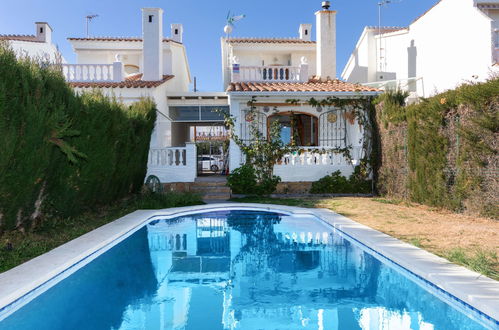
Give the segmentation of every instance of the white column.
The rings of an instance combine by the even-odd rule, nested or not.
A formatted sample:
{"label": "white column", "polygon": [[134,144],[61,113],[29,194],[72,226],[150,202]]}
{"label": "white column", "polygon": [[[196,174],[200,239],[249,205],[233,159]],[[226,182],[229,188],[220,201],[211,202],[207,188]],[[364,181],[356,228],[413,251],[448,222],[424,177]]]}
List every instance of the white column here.
{"label": "white column", "polygon": [[[239,147],[235,143],[232,139],[229,146],[229,169],[231,172],[236,168],[240,167],[241,163],[241,151]],[[233,100],[229,94],[230,113],[235,119],[235,134],[240,137],[241,131],[240,126],[243,119],[241,118],[240,107],[239,101]]]}
{"label": "white column", "polygon": [[186,145],[186,170],[189,174],[189,178],[193,178],[190,182],[194,182],[194,181],[197,176],[197,147],[195,143],[191,142],[187,142]]}
{"label": "white column", "polygon": [[302,57],[301,60],[299,75],[299,81],[302,82],[307,82],[309,77],[309,65],[308,65],[306,57]]}
{"label": "white column", "polygon": [[124,70],[123,63],[119,61],[115,62],[113,62],[113,81],[118,82],[120,82],[124,80]]}

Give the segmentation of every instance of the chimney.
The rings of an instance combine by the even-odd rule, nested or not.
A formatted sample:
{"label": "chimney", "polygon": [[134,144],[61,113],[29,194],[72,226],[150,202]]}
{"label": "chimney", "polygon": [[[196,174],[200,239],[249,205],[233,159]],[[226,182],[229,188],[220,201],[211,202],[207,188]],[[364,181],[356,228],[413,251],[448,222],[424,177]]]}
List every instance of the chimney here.
{"label": "chimney", "polygon": [[317,75],[322,79],[328,78],[332,79],[336,79],[336,11],[330,10],[330,1],[322,1],[322,10],[315,13],[316,17],[316,48]]}
{"label": "chimney", "polygon": [[35,23],[36,27],[36,40],[42,42],[51,44],[52,40],[52,29],[48,23],[46,22],[37,22]]}
{"label": "chimney", "polygon": [[142,22],[143,44],[142,68],[143,74],[142,80],[147,81],[158,81],[162,79],[163,75],[163,10],[160,8],[142,8]]}
{"label": "chimney", "polygon": [[171,39],[177,42],[182,43],[183,41],[183,26],[182,24],[174,23],[175,24],[171,24]]}
{"label": "chimney", "polygon": [[310,41],[311,39],[312,24],[301,24],[299,28],[299,39],[307,41]]}

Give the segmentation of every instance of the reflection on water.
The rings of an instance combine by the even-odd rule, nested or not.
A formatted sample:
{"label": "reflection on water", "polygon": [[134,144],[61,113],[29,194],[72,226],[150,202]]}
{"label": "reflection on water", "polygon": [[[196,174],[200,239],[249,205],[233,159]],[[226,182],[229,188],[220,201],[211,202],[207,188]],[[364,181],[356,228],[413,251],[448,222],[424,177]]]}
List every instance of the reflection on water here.
{"label": "reflection on water", "polygon": [[43,320],[41,329],[303,329],[484,329],[480,325],[433,296],[409,280],[353,245],[320,221],[304,217],[293,217],[271,213],[243,211],[231,211],[184,217],[171,220],[155,221],[48,291],[0,324],[0,329],[27,329]]}

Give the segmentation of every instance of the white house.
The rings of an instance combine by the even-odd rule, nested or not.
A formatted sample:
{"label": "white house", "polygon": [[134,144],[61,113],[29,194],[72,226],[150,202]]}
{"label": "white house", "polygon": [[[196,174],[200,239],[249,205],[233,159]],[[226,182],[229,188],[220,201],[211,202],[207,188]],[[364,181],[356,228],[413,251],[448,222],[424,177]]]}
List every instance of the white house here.
{"label": "white house", "polygon": [[[326,109],[312,107],[308,101],[312,98],[320,100],[328,97],[347,98],[357,98],[375,95],[379,92],[373,88],[347,83],[336,79],[336,11],[330,10],[329,2],[325,1],[322,9],[316,12],[316,41],[312,40],[312,24],[300,24],[298,38],[222,38],[222,66],[224,85],[228,94],[231,114],[236,119],[237,125],[236,134],[244,140],[250,140],[249,129],[252,120],[256,120],[261,128],[261,132],[265,135],[272,121],[277,120],[282,124],[281,137],[285,139],[298,135],[300,148],[303,152],[285,156],[275,168],[275,174],[281,177],[283,182],[308,182],[315,181],[339,169],[345,175],[350,175],[356,163],[362,156],[363,131],[356,120],[348,120],[347,109],[337,109],[333,107]],[[230,144],[230,169],[238,168],[244,159],[237,145]],[[354,162],[333,151],[339,148],[349,148]],[[256,116],[248,119],[248,103],[255,99]],[[290,99],[296,100],[294,104],[286,103]],[[292,120],[297,120],[296,126],[291,124]],[[317,152],[318,148],[324,152]]]}
{"label": "white house", "polygon": [[[209,164],[208,168],[218,173],[222,168],[232,170],[240,166],[244,160],[236,144],[230,143],[229,153],[220,154],[220,147],[212,147],[227,138],[222,114],[216,110],[230,111],[237,121],[237,133],[244,139],[250,139],[248,133],[247,102],[255,97],[256,119],[264,135],[272,120],[279,120],[283,126],[282,135],[284,140],[294,133],[299,133],[302,153],[285,156],[274,171],[286,182],[314,181],[338,169],[348,176],[362,155],[363,132],[357,121],[349,117],[349,109],[313,108],[308,102],[312,97],[319,100],[329,97],[356,98],[377,95],[378,89],[344,82],[336,80],[336,12],[329,9],[329,2],[323,2],[323,8],[316,13],[316,41],[312,41],[312,24],[300,24],[299,37],[286,39],[266,38],[221,38],[224,91],[212,93],[189,92],[190,74],[185,47],[182,43],[183,26],[179,24],[172,24],[170,38],[163,38],[163,10],[158,8],[142,8],[142,37],[114,37],[68,38],[77,56],[77,64],[63,65],[64,76],[78,92],[98,88],[124,102],[131,102],[145,96],[153,97],[158,107],[158,118],[151,142],[148,175],[155,175],[164,183],[192,183],[204,169],[204,158]],[[350,148],[354,161],[332,151],[339,148]],[[195,143],[204,141],[210,144],[209,150],[204,146],[197,149]],[[298,127],[291,127],[291,116],[298,119]],[[297,100],[293,105],[285,102],[289,99]],[[215,155],[206,155],[214,151]]]}
{"label": "white house", "polygon": [[466,81],[484,81],[499,70],[499,0],[441,0],[425,13],[416,19],[408,27],[366,27],[360,37],[352,54],[341,75],[342,79],[354,83],[362,83],[368,86],[396,88],[402,88],[411,92],[413,97],[427,97],[439,92],[454,88]]}
{"label": "white house", "polygon": [[21,35],[17,34],[13,35],[0,35],[0,41],[6,41],[18,57],[29,57],[40,61],[52,63],[65,63],[65,61],[58,49],[57,46],[52,43],[52,36],[53,30],[47,22],[35,22],[35,29],[36,33],[33,35]]}

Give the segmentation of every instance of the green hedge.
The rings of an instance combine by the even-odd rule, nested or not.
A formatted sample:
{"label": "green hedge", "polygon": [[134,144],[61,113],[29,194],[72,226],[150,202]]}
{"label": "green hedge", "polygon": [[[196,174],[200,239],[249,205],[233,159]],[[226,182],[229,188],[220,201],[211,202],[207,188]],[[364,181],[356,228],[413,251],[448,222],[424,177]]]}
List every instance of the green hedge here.
{"label": "green hedge", "polygon": [[[386,130],[381,132],[383,156],[381,172],[396,174],[396,179],[381,175],[378,184],[379,191],[388,191],[400,198],[407,197],[413,201],[428,205],[442,207],[457,211],[468,211],[495,218],[499,217],[498,181],[497,177],[499,162],[499,78],[493,78],[486,82],[462,85],[458,88],[435,96],[409,106],[401,106],[400,93],[386,93],[380,97],[378,109],[378,120]],[[400,132],[393,136],[405,136],[407,141],[390,141],[389,132]],[[406,157],[395,155],[401,142],[405,144]],[[405,183],[406,192],[402,193],[404,189],[389,182],[390,179]],[[393,171],[394,166],[408,169],[405,171]],[[400,160],[400,164],[393,164],[393,159]]]}
{"label": "green hedge", "polygon": [[0,45],[0,179],[0,230],[26,229],[51,214],[73,215],[84,209],[111,202],[141,188],[146,171],[147,157],[150,139],[156,116],[155,105],[151,100],[145,99],[130,106],[124,106],[95,92],[79,96],[67,85],[59,70],[27,59],[17,60],[12,51]]}

